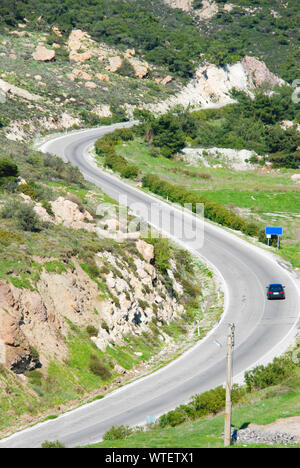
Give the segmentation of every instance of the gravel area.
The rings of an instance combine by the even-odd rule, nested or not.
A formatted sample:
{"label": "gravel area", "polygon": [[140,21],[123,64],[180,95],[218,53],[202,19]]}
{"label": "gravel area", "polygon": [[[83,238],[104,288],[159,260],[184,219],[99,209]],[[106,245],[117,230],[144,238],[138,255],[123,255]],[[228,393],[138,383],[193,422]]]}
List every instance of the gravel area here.
{"label": "gravel area", "polygon": [[236,443],[245,443],[266,444],[270,445],[277,444],[283,444],[283,445],[300,443],[300,438],[298,438],[294,435],[277,431],[275,432],[268,432],[262,431],[255,429],[245,429],[239,430],[233,434],[233,438]]}
{"label": "gravel area", "polygon": [[279,419],[272,423],[263,426],[255,424],[250,424],[247,428],[233,431],[233,441],[237,443],[262,443],[271,445],[276,444],[300,444],[300,416],[294,416],[292,417]]}

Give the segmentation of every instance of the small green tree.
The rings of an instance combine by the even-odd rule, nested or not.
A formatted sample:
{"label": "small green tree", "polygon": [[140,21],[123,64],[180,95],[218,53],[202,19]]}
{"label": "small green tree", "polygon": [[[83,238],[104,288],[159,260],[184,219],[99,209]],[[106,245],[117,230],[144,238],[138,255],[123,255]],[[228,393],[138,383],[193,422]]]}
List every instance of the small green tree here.
{"label": "small green tree", "polygon": [[44,448],[67,448],[62,443],[57,440],[58,441],[47,441],[43,442],[41,447]]}
{"label": "small green tree", "polygon": [[3,158],[5,159],[0,159],[0,178],[5,177],[17,177],[19,174],[18,166],[11,161],[7,159]]}

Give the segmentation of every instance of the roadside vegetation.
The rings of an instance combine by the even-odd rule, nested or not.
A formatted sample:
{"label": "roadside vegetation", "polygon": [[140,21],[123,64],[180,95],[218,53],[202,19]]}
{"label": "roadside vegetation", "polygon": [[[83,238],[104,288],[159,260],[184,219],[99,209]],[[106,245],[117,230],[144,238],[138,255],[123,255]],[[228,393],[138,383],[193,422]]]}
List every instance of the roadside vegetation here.
{"label": "roadside vegetation", "polygon": [[[108,392],[143,373],[146,365],[149,372],[164,365],[205,335],[214,325],[222,312],[222,300],[209,270],[189,254],[161,238],[156,239],[146,238],[154,247],[154,267],[160,280],[170,295],[177,297],[178,303],[184,305],[185,313],[175,321],[161,323],[155,316],[161,311],[161,305],[148,303],[149,286],[144,285],[145,300],[139,302],[140,311],[151,307],[155,315],[148,330],[139,335],[124,335],[124,345],[110,345],[102,352],[92,340],[98,333],[100,327],[109,333],[109,326],[101,318],[99,310],[95,310],[95,325],[78,326],[69,319],[66,324],[68,333],[57,330],[57,340],[62,340],[67,350],[67,356],[62,360],[49,356],[48,366],[41,366],[40,353],[34,346],[30,350],[31,368],[25,372],[23,380],[11,370],[0,365],[0,431],[3,435],[7,429],[45,418],[51,418],[69,408],[103,396]],[[106,275],[111,272],[121,279],[124,268],[136,271],[135,259],[142,259],[134,242],[126,241],[119,243],[109,239],[99,238],[95,233],[42,221],[32,207],[34,203],[41,203],[52,217],[51,202],[61,196],[75,203],[81,211],[88,210],[97,222],[96,208],[99,204],[111,201],[100,189],[84,181],[78,170],[60,159],[25,147],[19,143],[9,143],[4,139],[0,152],[0,282],[14,285],[16,289],[34,293],[38,292],[42,273],[57,275],[70,274],[80,267],[94,282],[98,290],[100,300],[112,300],[117,307],[119,299],[110,292],[106,283]],[[182,285],[183,294],[179,297],[167,272],[175,264],[177,271],[175,280]],[[95,258],[98,253],[113,255],[118,264],[118,268],[104,261],[100,264]],[[164,336],[168,336],[175,348],[164,354]],[[120,370],[115,366],[121,366],[127,375],[120,378]],[[206,309],[203,303],[204,294],[208,296]],[[195,332],[196,324],[202,326],[199,334]],[[31,203],[25,202],[21,196],[29,198]],[[154,358],[161,353],[160,359]]]}
{"label": "roadside vegetation", "polygon": [[[280,253],[296,267],[300,267],[299,250],[299,189],[291,178],[300,163],[300,135],[296,127],[299,120],[299,109],[291,99],[291,88],[281,86],[270,98],[260,91],[252,101],[245,93],[234,93],[239,102],[219,109],[209,109],[190,112],[179,107],[160,117],[155,117],[147,111],[136,111],[135,115],[142,123],[138,126],[124,132],[117,131],[96,142],[95,149],[99,164],[113,170],[122,176],[142,183],[143,188],[171,201],[183,205],[190,202],[195,210],[196,203],[204,203],[204,216],[215,222],[257,238],[260,242],[267,243],[264,231],[266,225],[280,223],[284,228],[284,236],[282,240]],[[187,148],[195,149],[200,146],[206,148],[213,147],[256,150],[248,161],[248,169],[240,171],[235,170],[220,159],[211,160],[211,166],[189,163],[187,157],[182,157],[182,149]],[[285,115],[296,125],[285,130],[279,124]],[[277,239],[271,240],[275,247]]]}
{"label": "roadside vegetation", "polygon": [[[191,448],[219,448],[223,447],[224,417],[223,413],[225,406],[225,389],[221,386],[209,391],[193,396],[188,404],[184,404],[161,416],[155,424],[133,428],[123,426],[110,428],[103,437],[103,442],[91,446],[95,448],[139,448],[143,447],[154,448],[182,447]],[[299,365],[291,359],[291,355],[287,354],[281,358],[277,358],[271,363],[265,366],[258,366],[245,374],[245,386],[233,386],[232,397],[233,407],[232,424],[235,430],[242,429],[253,423],[263,425],[269,424],[280,418],[286,418],[300,415],[299,406],[297,402],[299,398]],[[236,444],[232,446],[243,447],[253,446],[246,443]],[[253,444],[254,447],[259,446],[266,447],[269,445],[259,444]],[[299,345],[295,349],[296,354],[299,349]]]}

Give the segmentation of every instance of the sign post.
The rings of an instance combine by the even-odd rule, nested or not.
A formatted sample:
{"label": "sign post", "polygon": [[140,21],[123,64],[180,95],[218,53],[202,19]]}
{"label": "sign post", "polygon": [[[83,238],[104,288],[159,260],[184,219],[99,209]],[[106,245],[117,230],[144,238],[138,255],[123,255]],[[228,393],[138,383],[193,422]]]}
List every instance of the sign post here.
{"label": "sign post", "polygon": [[267,226],[265,229],[265,233],[268,240],[268,246],[270,246],[270,240],[274,234],[275,235],[277,236],[277,249],[279,249],[280,245],[280,238],[283,234],[283,227],[275,227]]}

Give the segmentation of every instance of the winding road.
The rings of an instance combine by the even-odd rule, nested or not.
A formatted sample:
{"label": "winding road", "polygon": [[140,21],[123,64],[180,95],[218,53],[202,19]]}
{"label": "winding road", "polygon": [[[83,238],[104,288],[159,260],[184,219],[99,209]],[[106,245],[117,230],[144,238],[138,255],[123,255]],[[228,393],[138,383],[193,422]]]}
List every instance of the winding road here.
{"label": "winding road", "polygon": [[[100,170],[93,161],[88,150],[98,138],[115,129],[127,125],[121,124],[109,127],[77,132],[49,141],[41,149],[57,155],[79,167],[85,178],[98,186],[111,197],[118,200],[120,196],[126,196],[128,206],[135,211],[137,202],[151,208],[151,220],[145,216],[146,220],[163,231],[209,264],[223,283],[225,294],[225,310],[221,320],[208,336],[175,361],[154,373],[115,391],[104,398],[65,414],[56,419],[39,424],[0,441],[0,447],[40,447],[44,440],[58,440],[68,447],[81,446],[99,441],[106,430],[114,425],[134,425],[145,424],[147,415],[157,416],[189,400],[191,396],[224,383],[225,379],[225,349],[215,343],[224,344],[228,322],[236,324],[236,336],[233,373],[235,381],[240,381],[245,370],[259,364],[265,364],[284,351],[293,340],[300,328],[299,314],[300,310],[300,279],[282,263],[278,257],[209,222],[204,222],[187,213],[183,214],[180,210],[125,183],[118,178]],[[266,285],[273,282],[285,284],[287,297],[285,301],[266,301]],[[175,227],[181,223],[182,215],[184,219],[186,236],[183,240]],[[203,228],[205,233],[203,245],[199,242]],[[174,220],[173,226],[169,226],[168,219]],[[187,235],[197,232],[197,238]]]}

